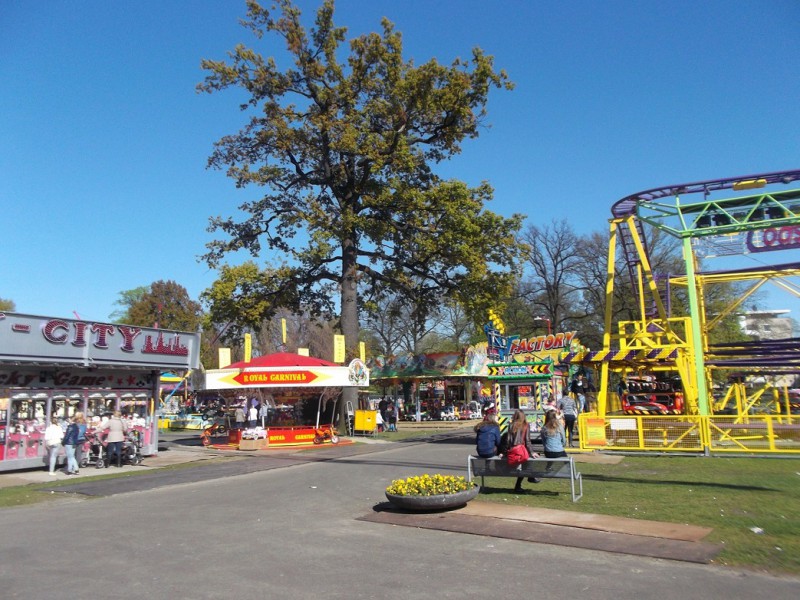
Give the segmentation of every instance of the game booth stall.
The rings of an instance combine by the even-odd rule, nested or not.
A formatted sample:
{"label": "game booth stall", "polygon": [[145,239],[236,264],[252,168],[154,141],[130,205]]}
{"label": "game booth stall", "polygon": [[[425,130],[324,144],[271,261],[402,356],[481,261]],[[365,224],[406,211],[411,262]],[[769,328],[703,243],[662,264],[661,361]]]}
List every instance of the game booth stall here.
{"label": "game booth stall", "polygon": [[[198,368],[199,362],[200,334],[194,333],[5,312],[0,314],[0,472],[45,466],[47,451],[44,441],[44,432],[51,418],[56,418],[64,429],[77,412],[82,412],[87,420],[87,435],[99,429],[103,419],[119,409],[122,413],[139,456],[155,455],[158,450],[158,433],[156,411],[161,371],[168,370],[178,372]],[[84,456],[90,456],[89,448],[84,448]]]}
{"label": "game booth stall", "polygon": [[[243,399],[245,412],[258,402],[255,398],[247,398],[255,391],[268,391],[274,403],[269,405],[269,417],[264,426],[225,428],[226,440],[214,439],[220,431],[215,425],[203,432],[203,444],[209,446],[255,450],[276,446],[293,446],[339,442],[333,421],[340,387],[369,387],[369,372],[362,360],[354,359],[347,367],[321,359],[288,352],[281,352],[253,358],[248,362],[238,362],[221,369],[206,371],[205,390],[232,395],[236,399]],[[328,423],[320,422],[322,414],[327,415]]]}

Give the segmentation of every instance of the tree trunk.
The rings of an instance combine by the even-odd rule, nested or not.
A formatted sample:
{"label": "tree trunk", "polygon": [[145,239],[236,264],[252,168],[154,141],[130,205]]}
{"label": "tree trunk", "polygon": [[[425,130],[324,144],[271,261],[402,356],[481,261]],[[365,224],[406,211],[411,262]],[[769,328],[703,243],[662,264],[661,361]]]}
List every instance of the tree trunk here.
{"label": "tree trunk", "polygon": [[[341,290],[341,326],[342,332],[345,337],[345,365],[359,356],[359,330],[357,268],[357,256],[355,243],[353,239],[346,239],[343,244],[343,252]],[[348,404],[355,409],[358,405],[358,388],[352,387],[343,388],[342,400],[339,410],[339,429],[345,431],[346,425]]]}

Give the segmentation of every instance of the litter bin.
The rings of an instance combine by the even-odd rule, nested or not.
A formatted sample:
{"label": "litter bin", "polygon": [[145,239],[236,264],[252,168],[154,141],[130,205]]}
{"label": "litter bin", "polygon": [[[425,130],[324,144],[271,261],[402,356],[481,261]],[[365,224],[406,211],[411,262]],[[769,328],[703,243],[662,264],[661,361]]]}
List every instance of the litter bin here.
{"label": "litter bin", "polygon": [[356,410],[355,414],[354,435],[374,435],[377,430],[377,419],[376,417],[377,411],[373,410]]}
{"label": "litter bin", "polygon": [[228,444],[235,445],[240,444],[242,431],[241,429],[235,429],[231,428],[228,433]]}

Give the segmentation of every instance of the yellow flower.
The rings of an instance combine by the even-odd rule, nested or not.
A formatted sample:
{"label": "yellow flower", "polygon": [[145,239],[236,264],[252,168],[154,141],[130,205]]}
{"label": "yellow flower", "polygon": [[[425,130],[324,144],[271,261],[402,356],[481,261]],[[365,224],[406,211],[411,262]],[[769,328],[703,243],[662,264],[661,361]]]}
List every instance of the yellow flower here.
{"label": "yellow flower", "polygon": [[443,494],[451,494],[470,489],[474,487],[473,483],[469,482],[462,476],[456,476],[436,474],[432,476],[428,474],[424,474],[421,476],[412,476],[405,479],[393,480],[391,485],[386,488],[386,492],[393,495],[404,496],[427,496]]}

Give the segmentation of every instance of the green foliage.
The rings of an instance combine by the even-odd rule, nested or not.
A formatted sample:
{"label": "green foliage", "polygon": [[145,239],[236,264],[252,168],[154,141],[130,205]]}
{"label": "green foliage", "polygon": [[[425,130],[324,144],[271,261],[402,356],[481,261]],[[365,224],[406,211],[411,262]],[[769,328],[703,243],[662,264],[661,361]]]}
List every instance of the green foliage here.
{"label": "green foliage", "polygon": [[200,324],[201,316],[201,306],[195,301],[191,300],[186,289],[175,282],[171,281],[155,281],[144,294],[129,307],[128,312],[129,324],[152,328],[156,323],[159,328],[193,332],[197,330]]}
{"label": "green foliage", "polygon": [[261,269],[251,260],[237,266],[222,266],[217,280],[201,294],[201,300],[210,307],[204,318],[204,329],[210,331],[216,326],[224,326],[224,333],[220,339],[233,340],[240,340],[243,334],[249,331],[260,331],[265,321],[274,316],[279,306],[299,307],[299,298],[296,287],[287,284],[290,280],[285,270]]}
{"label": "green foliage", "polygon": [[141,286],[130,290],[126,290],[119,293],[120,298],[113,303],[121,308],[113,312],[109,317],[113,323],[128,324],[132,323],[130,315],[130,311],[131,307],[140,301],[150,290],[150,286]]}
{"label": "green foliage", "polygon": [[[402,38],[387,19],[382,22],[382,32],[352,38],[346,62],[339,61],[347,29],[333,25],[334,2],[327,0],[318,11],[314,27],[307,30],[301,23],[300,10],[287,0],[271,10],[249,1],[245,25],[260,39],[267,34],[283,40],[292,66],[279,71],[276,61],[240,44],[229,54],[231,62],[203,60],[208,75],[197,90],[210,93],[232,87],[243,89],[249,96],[241,109],[254,112],[240,132],[221,138],[208,162],[211,167],[226,170],[238,187],[253,186],[266,190],[262,198],[242,204],[243,219],[213,217],[209,230],[222,232],[226,238],[209,242],[205,261],[216,268],[229,253],[244,250],[257,258],[267,251],[280,256],[285,266],[258,274],[248,269],[223,271],[223,281],[205,296],[209,303],[223,302],[221,309],[211,306],[215,321],[230,318],[252,326],[277,305],[302,306],[316,315],[332,310],[334,293],[340,293],[341,326],[351,353],[357,346],[359,289],[414,296],[420,306],[436,306],[445,296],[458,297],[473,316],[486,308],[492,297],[508,288],[508,270],[520,254],[516,236],[523,217],[503,218],[485,209],[493,194],[488,183],[472,188],[461,182],[441,180],[432,170],[433,165],[459,152],[464,138],[476,138],[485,118],[489,89],[513,87],[503,71],[495,72],[492,58],[476,47],[469,61],[457,59],[448,67],[433,59],[418,66],[402,57]],[[242,302],[246,293],[257,296],[241,311],[225,298],[226,287]]]}
{"label": "green foliage", "polygon": [[12,312],[16,310],[16,304],[11,300],[0,298],[0,311],[7,311]]}

